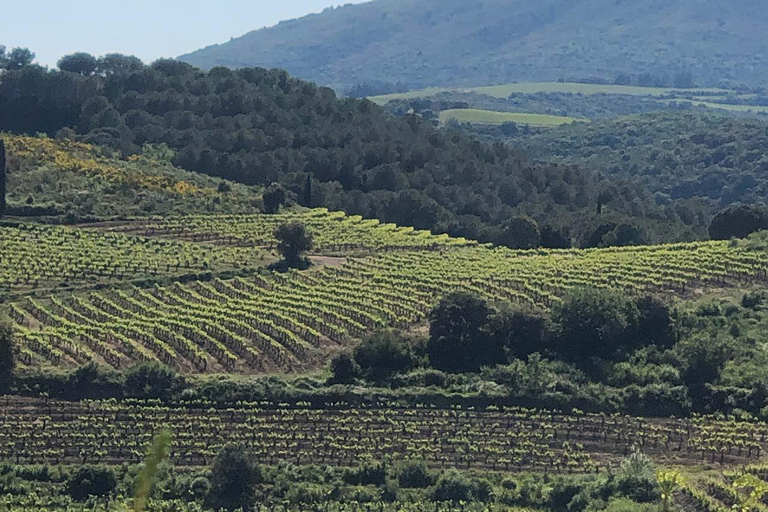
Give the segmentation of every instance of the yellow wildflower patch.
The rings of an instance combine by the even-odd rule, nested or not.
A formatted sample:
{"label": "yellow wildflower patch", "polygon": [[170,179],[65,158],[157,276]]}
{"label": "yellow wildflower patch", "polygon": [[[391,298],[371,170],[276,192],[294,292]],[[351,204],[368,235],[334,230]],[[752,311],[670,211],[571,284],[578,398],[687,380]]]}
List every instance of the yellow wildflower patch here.
{"label": "yellow wildflower patch", "polygon": [[[69,140],[58,140],[42,138],[11,136],[6,141],[10,155],[21,161],[31,161],[33,165],[39,166],[51,164],[63,171],[74,172],[101,178],[113,183],[144,189],[173,192],[185,196],[200,193],[204,190],[191,183],[158,174],[153,174],[139,170],[116,166],[108,159],[101,155],[94,146]],[[147,160],[139,156],[131,156],[128,161],[134,163]]]}

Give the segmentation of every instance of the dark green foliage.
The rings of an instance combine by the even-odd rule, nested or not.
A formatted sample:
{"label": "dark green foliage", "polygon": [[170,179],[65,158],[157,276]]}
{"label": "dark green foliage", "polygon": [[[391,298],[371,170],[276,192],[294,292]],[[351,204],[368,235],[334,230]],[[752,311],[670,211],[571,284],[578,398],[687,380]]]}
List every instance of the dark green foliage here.
{"label": "dark green foliage", "polygon": [[354,485],[383,485],[387,477],[387,465],[383,462],[372,462],[365,463],[354,469],[349,469],[344,472],[343,478],[346,483]]}
{"label": "dark green foliage", "polygon": [[[647,8],[648,4],[595,0],[586,5],[554,0],[517,0],[512,10],[506,0],[489,0],[469,3],[465,0],[411,0],[350,5],[249,33],[236,39],[182,56],[181,59],[206,68],[221,65],[236,67],[251,65],[280,66],[303,78],[345,89],[360,83],[380,84],[401,81],[407,86],[471,86],[522,81],[553,81],[574,76],[587,77],[600,70],[604,79],[614,80],[620,73],[637,83],[641,74],[645,83],[690,87],[694,82],[716,85],[726,78],[761,86],[767,79],[762,28],[768,24],[768,16],[752,2],[739,3],[736,10],[728,0],[719,0],[704,4],[696,0],[677,0]],[[659,29],[674,16],[675,24],[669,29]],[[709,32],[706,39],[700,38],[704,25]],[[459,39],[462,52],[454,50]],[[718,23],[706,24],[700,20],[714,20]]]}
{"label": "dark green foliage", "polygon": [[179,388],[183,386],[183,378],[177,374],[174,370],[158,362],[151,362],[149,363],[143,363],[129,369],[125,375],[125,393],[127,397],[146,399],[151,398],[158,398],[162,400],[169,400]]}
{"label": "dark green foliage", "polygon": [[[528,216],[564,235],[559,241],[582,240],[598,220],[594,209],[604,188],[615,189],[603,209],[610,211],[614,223],[639,223],[653,242],[698,237],[698,215],[669,206],[657,206],[652,197],[632,183],[612,179],[608,185],[590,169],[530,163],[523,154],[503,144],[486,145],[458,130],[437,131],[429,121],[415,116],[394,118],[368,101],[337,98],[333,91],[294,79],[278,70],[216,68],[205,74],[181,62],[164,60],[140,69],[132,58],[112,55],[98,60],[96,73],[88,75],[31,67],[4,74],[0,87],[0,130],[55,135],[67,126],[80,134],[80,138],[126,156],[139,153],[145,145],[165,143],[174,154],[172,163],[184,169],[246,185],[267,186],[278,182],[300,202],[403,225],[490,242],[500,240],[503,224],[515,216]],[[280,194],[264,196],[264,211],[275,211],[285,202]],[[147,200],[140,206],[148,214],[161,209]],[[102,201],[94,201],[90,211],[105,210]],[[524,246],[538,245],[534,236],[523,241]],[[684,212],[693,220],[684,222]]]}
{"label": "dark green foliage", "polygon": [[87,53],[80,52],[64,56],[58,61],[57,67],[62,71],[70,72],[82,75],[89,75],[95,73],[98,67],[98,60],[93,56]]}
{"label": "dark green foliage", "polygon": [[217,455],[211,469],[210,488],[206,501],[206,506],[216,509],[231,511],[238,509],[245,511],[251,510],[256,494],[256,487],[262,480],[261,469],[253,463],[243,446],[235,445],[228,445]]}
{"label": "dark green foliage", "polygon": [[288,193],[285,188],[276,183],[271,185],[263,195],[263,213],[272,214],[278,213],[280,207],[286,205],[288,201]]}
{"label": "dark green foliage", "polygon": [[553,315],[554,322],[559,325],[560,331],[555,352],[568,359],[583,364],[588,364],[592,358],[610,359],[627,348],[628,342],[626,336],[630,327],[637,323],[638,309],[619,292],[611,290],[602,290],[583,288],[568,292],[561,303],[554,308]]}
{"label": "dark green foliage", "polygon": [[353,384],[358,376],[360,375],[361,369],[355,359],[349,353],[343,353],[334,357],[331,362],[330,367],[332,375],[329,380],[329,384],[344,384],[346,385]]}
{"label": "dark green foliage", "polygon": [[0,317],[0,393],[8,392],[13,380],[13,372],[15,364],[15,355],[13,333],[11,326]]}
{"label": "dark green foliage", "polygon": [[100,366],[93,362],[90,362],[77,369],[68,376],[63,394],[67,399],[97,399],[107,397],[120,397],[123,393],[123,380],[120,374],[108,367]]}
{"label": "dark green foliage", "polygon": [[82,466],[70,477],[66,483],[66,491],[72,498],[82,501],[91,496],[108,496],[117,488],[117,479],[115,473],[111,468],[104,466]]}
{"label": "dark green foliage", "polygon": [[425,461],[421,460],[409,460],[401,463],[397,469],[397,479],[398,485],[402,488],[426,488],[430,486],[434,483],[434,477],[433,473],[429,468]]}
{"label": "dark green foliage", "polygon": [[275,232],[275,236],[278,241],[277,249],[283,257],[283,262],[287,267],[303,269],[308,267],[309,263],[308,259],[304,257],[304,253],[311,250],[313,246],[313,238],[312,233],[308,232],[302,222],[291,222],[279,226]]}
{"label": "dark green foliage", "polygon": [[6,152],[4,140],[0,139],[0,217],[4,216],[6,209],[7,180],[7,167]]}
{"label": "dark green foliage", "polygon": [[493,318],[491,324],[491,331],[497,338],[509,357],[523,359],[535,352],[542,352],[549,348],[554,329],[548,313],[537,309],[521,307],[503,307]]}
{"label": "dark green foliage", "polygon": [[10,71],[18,71],[31,65],[35,58],[35,54],[28,49],[19,47],[13,49],[6,54],[4,46],[0,46],[0,70],[4,69]]}
{"label": "dark green foliage", "polygon": [[[764,120],[721,115],[703,112],[649,114],[584,124],[567,125],[531,136],[516,137],[516,144],[537,159],[606,170],[615,178],[636,178],[662,204],[677,204],[675,209],[686,224],[701,223],[705,228],[708,220],[698,201],[703,201],[716,210],[725,208],[733,203],[758,204],[763,202],[768,192],[768,178],[764,171],[768,165],[768,123]],[[694,218],[703,215],[703,219]]]}
{"label": "dark green foliage", "polygon": [[445,296],[429,315],[430,325],[430,336],[427,345],[427,354],[431,365],[438,369],[451,372],[478,371],[482,366],[496,364],[505,360],[504,348],[499,339],[491,334],[491,318],[494,311],[484,300],[463,292],[457,292]]}
{"label": "dark green foliage", "polygon": [[489,502],[493,497],[493,487],[488,480],[481,478],[463,475],[455,469],[451,469],[444,473],[438,480],[432,493],[432,497],[435,501],[468,502],[474,501]]}
{"label": "dark green foliage", "polygon": [[496,242],[500,245],[515,249],[532,249],[540,246],[541,240],[541,233],[537,222],[529,217],[525,216],[515,216],[504,224],[499,238]]}
{"label": "dark green foliage", "polygon": [[753,233],[761,230],[768,229],[768,208],[760,206],[744,205],[734,205],[716,214],[712,220],[709,227],[709,234],[712,239],[719,240],[726,240],[732,238],[744,238]]}
{"label": "dark green foliage", "polygon": [[370,381],[377,382],[385,380],[398,373],[407,372],[415,366],[416,360],[410,341],[397,331],[385,330],[373,334],[356,347],[354,354],[354,360],[359,367],[363,376]]}
{"label": "dark green foliage", "polygon": [[638,313],[635,324],[630,327],[638,347],[654,344],[663,347],[670,347],[677,342],[678,336],[675,314],[667,302],[655,296],[648,295],[634,300]]}

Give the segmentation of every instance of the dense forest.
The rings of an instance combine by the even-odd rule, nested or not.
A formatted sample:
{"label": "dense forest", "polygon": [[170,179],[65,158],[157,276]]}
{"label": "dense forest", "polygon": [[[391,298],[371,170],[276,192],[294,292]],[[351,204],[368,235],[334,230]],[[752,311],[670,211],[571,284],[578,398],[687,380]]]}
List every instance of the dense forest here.
{"label": "dense forest", "polygon": [[325,206],[386,221],[487,241],[511,240],[509,220],[522,215],[534,218],[544,245],[605,245],[604,235],[616,229],[636,234],[618,244],[692,239],[703,235],[710,213],[699,203],[689,202],[660,207],[639,188],[617,179],[607,180],[587,169],[558,165],[530,165],[526,157],[501,144],[487,145],[458,131],[440,131],[418,116],[394,118],[367,100],[338,99],[332,90],[292,78],[283,71],[252,68],[235,71],[218,67],[206,73],[179,61],[161,60],[147,67],[135,58],[112,55],[98,59],[84,53],[63,57],[58,70],[49,71],[33,65],[5,72],[0,81],[0,130],[74,138],[117,151],[125,157],[139,153],[144,145],[164,143],[175,152],[172,161],[177,167],[250,185],[267,186],[277,181],[294,192],[302,206]]}
{"label": "dense forest", "polygon": [[[587,124],[575,124],[530,136],[507,128],[506,133],[514,133],[515,146],[525,150],[533,158],[599,170],[616,177],[637,179],[662,204],[679,199],[703,198],[718,209],[735,202],[754,204],[763,203],[768,193],[768,122],[762,120],[689,112],[685,113],[663,113],[630,117]],[[504,129],[497,132],[503,136]]]}
{"label": "dense forest", "polygon": [[348,5],[267,28],[185,55],[181,59],[206,69],[216,66],[240,67],[259,66],[284,68],[294,75],[345,91],[362,84],[380,86],[380,94],[392,89],[397,81],[413,89],[434,86],[463,86],[594,77],[644,85],[684,87],[728,83],[765,84],[768,46],[764,33],[768,14],[759,0],[690,0],[627,2],[612,0],[516,0],[512,9],[508,0],[380,0],[357,5]]}

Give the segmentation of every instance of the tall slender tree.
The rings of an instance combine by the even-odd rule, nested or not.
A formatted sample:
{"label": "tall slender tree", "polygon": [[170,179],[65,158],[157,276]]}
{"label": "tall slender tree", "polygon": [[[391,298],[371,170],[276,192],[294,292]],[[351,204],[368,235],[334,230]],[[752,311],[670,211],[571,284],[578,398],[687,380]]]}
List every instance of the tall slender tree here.
{"label": "tall slender tree", "polygon": [[5,214],[6,206],[6,181],[7,177],[6,168],[6,154],[4,140],[0,138],[0,218]]}

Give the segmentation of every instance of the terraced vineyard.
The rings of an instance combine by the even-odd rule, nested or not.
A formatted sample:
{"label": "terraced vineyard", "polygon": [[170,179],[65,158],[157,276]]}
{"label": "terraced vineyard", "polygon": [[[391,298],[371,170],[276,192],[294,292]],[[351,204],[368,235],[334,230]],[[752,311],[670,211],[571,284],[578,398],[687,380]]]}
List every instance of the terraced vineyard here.
{"label": "terraced vineyard", "polygon": [[526,304],[541,308],[553,307],[570,288],[585,286],[618,288],[631,295],[649,292],[692,294],[699,289],[762,281],[768,269],[768,255],[724,242],[700,243],[596,250],[540,251],[519,252],[482,247],[442,248],[425,251],[394,251],[363,257],[348,258],[342,266],[329,266],[310,271],[279,274],[265,272],[254,277],[143,288],[133,287],[38,299],[30,298],[10,304],[8,311],[19,333],[22,365],[72,367],[91,359],[120,368],[138,361],[157,360],[189,373],[226,371],[231,372],[298,371],[324,364],[329,347],[347,345],[377,328],[406,327],[424,319],[440,297],[453,290],[470,291],[491,300]]}
{"label": "terraced vineyard", "polygon": [[279,225],[294,221],[302,222],[314,236],[315,252],[324,253],[347,252],[357,250],[418,250],[477,245],[477,243],[461,238],[451,238],[447,235],[434,235],[428,231],[420,231],[410,227],[399,227],[394,224],[381,224],[377,219],[367,220],[360,216],[348,216],[341,212],[330,212],[326,209],[315,209],[307,212],[291,212],[272,215],[216,215],[145,219],[127,222],[109,223],[97,226],[107,231],[179,239],[194,242],[210,242],[218,244],[252,247],[274,248],[277,244],[273,234]]}
{"label": "terraced vineyard", "polygon": [[226,250],[209,246],[145,238],[116,233],[110,234],[64,227],[20,224],[16,226],[0,226],[0,291],[14,291],[61,285],[85,284],[113,280],[124,280],[218,269],[242,268],[257,264],[258,251],[231,248]]}
{"label": "terraced vineyard", "polygon": [[736,464],[758,459],[764,453],[768,424],[716,420],[709,417],[660,420],[582,413],[567,415],[546,411],[511,408],[487,410],[401,409],[382,404],[374,408],[351,408],[343,404],[329,404],[327,408],[287,407],[272,403],[249,404],[227,409],[214,409],[209,402],[174,408],[141,402],[60,402],[8,397],[0,405],[0,459],[18,463],[97,463],[116,464],[141,461],[156,431],[170,427],[174,436],[172,459],[179,466],[207,465],[226,443],[244,443],[261,463],[272,465],[284,460],[299,464],[356,465],[365,460],[397,460],[409,457],[422,458],[434,467],[513,471],[593,472],[616,464],[636,446],[664,463],[701,463]]}

